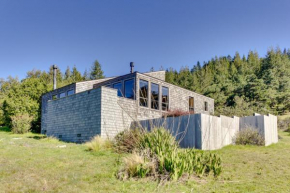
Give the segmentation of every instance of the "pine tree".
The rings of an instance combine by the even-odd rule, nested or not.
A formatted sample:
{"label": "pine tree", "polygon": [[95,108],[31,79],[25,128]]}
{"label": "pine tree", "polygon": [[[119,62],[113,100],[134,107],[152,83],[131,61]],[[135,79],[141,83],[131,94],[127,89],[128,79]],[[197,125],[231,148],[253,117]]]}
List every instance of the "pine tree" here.
{"label": "pine tree", "polygon": [[65,78],[63,79],[68,80],[71,78],[71,73],[70,68],[68,65],[67,68],[65,72]]}
{"label": "pine tree", "polygon": [[72,71],[71,76],[72,82],[79,82],[83,80],[83,78],[81,74],[77,69],[76,66],[74,66]]}
{"label": "pine tree", "polygon": [[86,81],[90,80],[90,77],[88,72],[86,68],[83,74],[83,80]]}
{"label": "pine tree", "polygon": [[90,74],[90,78],[91,80],[100,79],[104,78],[104,77],[103,73],[104,74],[101,68],[101,64],[96,60],[92,66]]}

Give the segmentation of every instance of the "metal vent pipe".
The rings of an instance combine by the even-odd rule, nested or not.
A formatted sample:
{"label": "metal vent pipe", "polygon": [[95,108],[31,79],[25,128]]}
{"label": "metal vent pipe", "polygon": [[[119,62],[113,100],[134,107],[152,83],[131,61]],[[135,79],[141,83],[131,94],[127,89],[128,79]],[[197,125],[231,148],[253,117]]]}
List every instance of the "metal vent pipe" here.
{"label": "metal vent pipe", "polygon": [[133,73],[134,71],[134,62],[130,62],[131,71],[129,72]]}
{"label": "metal vent pipe", "polygon": [[57,86],[57,66],[55,65],[53,65],[53,90],[56,90]]}

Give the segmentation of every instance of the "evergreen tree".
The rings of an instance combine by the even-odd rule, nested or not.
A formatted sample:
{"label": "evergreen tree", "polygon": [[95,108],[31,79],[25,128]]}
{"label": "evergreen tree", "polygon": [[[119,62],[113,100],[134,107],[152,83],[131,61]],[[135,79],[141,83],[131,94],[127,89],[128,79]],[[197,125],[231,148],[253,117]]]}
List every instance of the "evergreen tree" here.
{"label": "evergreen tree", "polygon": [[83,74],[83,80],[86,81],[90,80],[90,77],[88,72],[86,68]]}
{"label": "evergreen tree", "polygon": [[92,66],[90,74],[90,78],[91,80],[100,79],[104,78],[104,77],[103,73],[104,74],[101,68],[101,64],[96,60]]}
{"label": "evergreen tree", "polygon": [[63,79],[67,80],[70,80],[71,76],[71,73],[70,68],[68,65],[67,68],[65,72],[65,78]]}
{"label": "evergreen tree", "polygon": [[83,78],[81,74],[77,69],[76,66],[74,66],[71,74],[71,78],[72,82],[78,82],[83,81]]}

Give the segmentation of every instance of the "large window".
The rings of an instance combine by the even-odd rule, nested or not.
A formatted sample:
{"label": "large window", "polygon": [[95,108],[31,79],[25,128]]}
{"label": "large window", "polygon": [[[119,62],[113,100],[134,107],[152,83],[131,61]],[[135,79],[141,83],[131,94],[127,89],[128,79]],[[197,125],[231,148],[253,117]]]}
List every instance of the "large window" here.
{"label": "large window", "polygon": [[120,82],[118,83],[113,84],[113,88],[116,89],[117,89],[118,93],[119,98],[120,97],[123,97],[122,90],[122,83]]}
{"label": "large window", "polygon": [[151,108],[154,109],[159,109],[159,85],[157,84],[151,83]]}
{"label": "large window", "polygon": [[208,102],[204,102],[205,111],[208,111]]}
{"label": "large window", "polygon": [[59,94],[59,98],[64,98],[66,95],[66,93],[64,92]]}
{"label": "large window", "polygon": [[193,97],[189,97],[189,110],[190,112],[194,112],[194,98]]}
{"label": "large window", "polygon": [[139,105],[141,106],[148,107],[148,82],[143,80],[139,80],[139,102],[140,100]]}
{"label": "large window", "polygon": [[162,87],[162,110],[164,111],[168,111],[169,105],[169,89],[166,87]]}
{"label": "large window", "polygon": [[124,82],[125,88],[125,97],[130,99],[134,99],[134,92],[135,94],[134,89],[134,79],[129,79],[131,80],[127,80]]}
{"label": "large window", "polygon": [[67,96],[73,95],[74,93],[74,89],[67,91]]}

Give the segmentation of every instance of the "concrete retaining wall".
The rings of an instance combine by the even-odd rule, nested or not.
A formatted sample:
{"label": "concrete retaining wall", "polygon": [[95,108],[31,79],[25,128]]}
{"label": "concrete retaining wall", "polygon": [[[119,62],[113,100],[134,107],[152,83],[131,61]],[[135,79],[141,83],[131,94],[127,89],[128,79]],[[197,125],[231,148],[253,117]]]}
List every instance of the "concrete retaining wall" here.
{"label": "concrete retaining wall", "polygon": [[142,121],[138,122],[145,128],[150,129],[154,127],[164,127],[169,130],[176,138],[180,142],[180,146],[186,148],[194,148],[206,150],[212,150],[219,149],[227,145],[233,144],[235,135],[240,131],[250,126],[258,130],[261,135],[265,138],[265,146],[278,142],[277,123],[277,117],[272,115],[259,115],[244,117],[230,117],[222,116],[218,117],[205,114],[196,114],[192,115],[188,115],[179,117],[162,118]]}
{"label": "concrete retaining wall", "polygon": [[249,127],[253,128],[259,131],[259,132],[265,139],[265,145],[267,146],[273,143],[277,143],[278,141],[277,121],[277,117],[270,114],[267,116],[263,115],[255,114],[255,116],[251,116],[243,117],[240,118],[240,125],[239,123],[240,130],[242,130]]}

